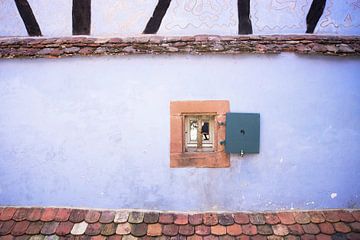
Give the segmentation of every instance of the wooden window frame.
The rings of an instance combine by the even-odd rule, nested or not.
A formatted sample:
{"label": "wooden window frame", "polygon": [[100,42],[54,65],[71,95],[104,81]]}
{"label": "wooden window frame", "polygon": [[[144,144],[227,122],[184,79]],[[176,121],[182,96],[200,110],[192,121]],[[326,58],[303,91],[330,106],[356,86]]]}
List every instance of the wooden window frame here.
{"label": "wooden window frame", "polygon": [[[205,101],[174,101],[170,102],[170,167],[175,168],[187,167],[210,168],[225,168],[230,166],[230,156],[225,151],[225,147],[221,143],[221,141],[225,140],[225,125],[223,124],[226,120],[226,113],[230,111],[229,101],[223,100],[209,100]],[[213,151],[202,151],[190,152],[186,150],[185,118],[191,116],[209,116],[213,117]]]}

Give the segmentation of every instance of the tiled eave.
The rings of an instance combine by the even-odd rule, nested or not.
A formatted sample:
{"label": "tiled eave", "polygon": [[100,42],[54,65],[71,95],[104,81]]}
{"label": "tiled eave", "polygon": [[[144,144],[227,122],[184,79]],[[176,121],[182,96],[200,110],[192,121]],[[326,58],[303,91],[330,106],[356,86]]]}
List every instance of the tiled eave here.
{"label": "tiled eave", "polygon": [[360,36],[334,36],[312,35],[273,35],[259,36],[255,35],[241,36],[224,36],[201,35],[197,36],[168,37],[154,36],[145,36],[122,38],[67,37],[57,38],[0,38],[0,58],[56,58],[72,56],[115,55],[148,54],[240,54],[246,53],[265,54],[278,54],[284,52],[291,52],[299,54],[346,56],[360,56]]}
{"label": "tiled eave", "polygon": [[57,208],[28,208],[0,207],[0,239],[44,240],[51,239],[55,240],[66,239],[89,239],[93,240],[118,239],[128,240],[139,239],[166,239],[217,240],[245,239],[250,240],[256,239],[261,240],[298,240],[303,239],[326,240],[337,239],[360,240],[360,210],[350,210],[346,209],[334,210],[300,211],[299,210],[278,212],[201,212],[195,213],[161,212],[138,210],[104,210]]}

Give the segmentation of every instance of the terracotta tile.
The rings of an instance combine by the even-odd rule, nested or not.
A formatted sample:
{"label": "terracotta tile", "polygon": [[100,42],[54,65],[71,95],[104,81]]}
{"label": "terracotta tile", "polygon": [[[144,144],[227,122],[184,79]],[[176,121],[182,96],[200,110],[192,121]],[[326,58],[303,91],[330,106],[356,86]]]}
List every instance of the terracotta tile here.
{"label": "terracotta tile", "polygon": [[[178,230],[179,228],[178,226],[173,224],[168,224],[170,225],[164,225],[162,231],[164,235],[169,236],[174,236],[178,234]],[[160,217],[161,219],[161,214]]]}
{"label": "terracotta tile", "polygon": [[122,240],[122,236],[118,235],[111,235],[113,236],[109,236],[108,235],[107,240]]}
{"label": "terracotta tile", "polygon": [[159,218],[159,223],[165,224],[169,224],[174,223],[174,214],[168,213],[160,213]]}
{"label": "terracotta tile", "polygon": [[210,234],[211,232],[211,230],[210,226],[200,225],[199,225],[195,227],[195,233],[198,235],[205,236]]}
{"label": "terracotta tile", "polygon": [[0,236],[0,240],[12,240],[15,238],[11,235],[7,235],[3,236]]}
{"label": "terracotta tile", "polygon": [[96,210],[90,210],[86,213],[85,217],[85,221],[88,223],[94,223],[99,221],[101,214],[102,213]]}
{"label": "terracotta tile", "polygon": [[290,225],[291,224],[295,224],[296,222],[294,218],[293,213],[289,212],[281,212],[277,213],[277,215],[280,220],[282,224]]}
{"label": "terracotta tile", "polygon": [[301,225],[299,224],[295,224],[293,225],[288,225],[289,233],[295,235],[303,235],[304,233],[304,231]]}
{"label": "terracotta tile", "polygon": [[55,221],[60,221],[60,222],[64,221],[68,221],[69,218],[71,213],[71,209],[61,208],[59,208],[54,218]]}
{"label": "terracotta tile", "polygon": [[349,224],[352,230],[352,231],[356,232],[360,232],[360,222],[354,222]]}
{"label": "terracotta tile", "polygon": [[280,219],[278,217],[275,213],[266,213],[265,215],[264,213],[265,221],[268,224],[276,224],[280,223]]}
{"label": "terracotta tile", "polygon": [[272,235],[273,233],[272,229],[270,225],[257,225],[257,231],[259,234],[266,235]]}
{"label": "terracotta tile", "polygon": [[305,234],[301,236],[301,240],[316,240],[316,236],[314,235],[309,234]]}
{"label": "terracotta tile", "polygon": [[131,227],[131,234],[134,236],[138,237],[145,236],[147,232],[147,224],[143,223],[139,223],[141,224],[133,224]]}
{"label": "terracotta tile", "polygon": [[315,234],[315,235],[319,233],[320,233],[320,229],[319,229],[318,225],[311,223],[303,225],[302,225],[304,232],[310,234]]}
{"label": "terracotta tile", "polygon": [[11,220],[15,213],[17,209],[15,208],[7,208],[3,209],[1,214],[0,217],[0,221],[6,221]]}
{"label": "terracotta tile", "polygon": [[87,228],[88,225],[89,224],[84,221],[79,223],[74,224],[74,225],[71,231],[71,234],[76,235],[80,235],[84,234]]}
{"label": "terracotta tile", "polygon": [[60,222],[59,225],[56,230],[56,234],[62,236],[66,235],[70,233],[73,227],[74,223],[70,222]]}
{"label": "terracotta tile", "polygon": [[321,223],[317,226],[319,226],[321,232],[325,234],[334,234],[335,232],[335,230],[332,224],[327,222],[323,222],[325,223]]}
{"label": "terracotta tile", "polygon": [[331,236],[329,235],[322,234],[318,234],[317,236],[316,234],[316,240],[332,240]]}
{"label": "terracotta tile", "polygon": [[266,236],[258,235],[254,235],[256,236],[252,236],[251,235],[250,240],[267,240],[267,237]]}
{"label": "terracotta tile", "polygon": [[218,222],[218,218],[217,214],[213,213],[204,213],[203,216],[203,222],[205,225],[212,226],[217,224]]}
{"label": "terracotta tile", "polygon": [[186,236],[189,236],[194,234],[195,230],[193,226],[189,225],[181,225],[179,228],[179,234]]}
{"label": "terracotta tile", "polygon": [[14,236],[20,236],[25,234],[27,229],[29,226],[30,222],[26,221],[19,221],[21,222],[16,222],[14,227],[12,229],[11,234]]}
{"label": "terracotta tile", "polygon": [[174,219],[175,217],[174,223],[178,225],[184,225],[188,224],[188,215],[186,214],[175,214]]}
{"label": "terracotta tile", "polygon": [[334,223],[334,227],[337,232],[344,233],[349,233],[351,230],[349,226],[342,222],[336,222],[338,223]]}
{"label": "terracotta tile", "polygon": [[113,211],[103,211],[101,214],[101,216],[99,220],[100,223],[109,223],[113,222],[115,216],[115,212]]}
{"label": "terracotta tile", "polygon": [[360,238],[360,233],[356,233],[352,232],[346,235],[346,236],[348,240],[359,240]]}
{"label": "terracotta tile", "polygon": [[51,208],[45,208],[43,211],[42,215],[40,219],[42,221],[48,222],[49,221],[53,221],[55,217],[58,210],[59,209]]}
{"label": "terracotta tile", "polygon": [[116,231],[116,234],[123,235],[130,234],[131,232],[131,226],[130,224],[126,222],[127,223],[124,223],[118,224]]}
{"label": "terracotta tile", "polygon": [[234,216],[234,221],[239,224],[245,224],[249,223],[249,218],[248,214],[242,213],[235,213]]}
{"label": "terracotta tile", "polygon": [[195,235],[187,237],[187,240],[202,240],[203,238],[202,237],[197,235]]}
{"label": "terracotta tile", "polygon": [[35,236],[31,236],[30,239],[31,240],[42,240],[46,237],[43,235],[33,235]]}
{"label": "terracotta tile", "polygon": [[300,236],[288,235],[285,237],[285,240],[300,240]]}
{"label": "terracotta tile", "polygon": [[40,220],[40,217],[41,219],[43,209],[39,208],[32,208],[28,215],[27,216],[27,220],[30,221],[36,221]]}
{"label": "terracotta tile", "polygon": [[147,235],[152,236],[161,236],[162,232],[162,225],[157,223],[155,224],[149,224],[148,226]]}
{"label": "terracotta tile", "polygon": [[74,222],[72,223],[77,223],[81,222],[85,220],[85,215],[86,217],[87,212],[86,210],[76,209],[72,209],[69,217],[69,221]]}
{"label": "terracotta tile", "polygon": [[157,223],[159,219],[159,213],[155,212],[146,212],[148,213],[144,213],[144,222],[147,223]]}
{"label": "terracotta tile", "polygon": [[265,224],[266,220],[265,222],[265,218],[263,214],[257,213],[259,214],[249,214],[249,219],[252,224],[256,224],[257,225],[261,224]]}
{"label": "terracotta tile", "polygon": [[218,236],[208,235],[209,236],[205,236],[204,235],[203,240],[219,240],[219,237]]}
{"label": "terracotta tile", "polygon": [[35,235],[35,234],[39,234],[44,224],[43,222],[39,221],[35,222],[31,222],[28,228],[27,229],[26,234]]}
{"label": "terracotta tile", "polygon": [[41,230],[41,233],[45,235],[51,235],[55,233],[57,228],[59,224],[59,222],[45,222]]}
{"label": "terracotta tile", "polygon": [[30,240],[28,239],[32,236],[25,235],[22,235],[20,236],[14,236],[13,240]]}
{"label": "terracotta tile", "polygon": [[104,224],[102,228],[101,234],[103,235],[108,236],[115,234],[117,226],[115,223],[107,223],[109,224]]}
{"label": "terracotta tile", "polygon": [[242,234],[242,230],[241,226],[237,224],[234,224],[226,227],[227,231],[227,235],[228,234],[232,236],[238,236]]}
{"label": "terracotta tile", "polygon": [[93,236],[89,239],[94,240],[106,240],[106,237],[104,236],[99,235],[97,236]]}
{"label": "terracotta tile", "polygon": [[11,220],[6,221],[0,222],[0,236],[2,235],[6,235],[10,233],[12,229],[15,224],[15,221]]}
{"label": "terracotta tile", "polygon": [[129,215],[129,217],[128,222],[131,223],[142,223],[144,218],[144,213],[142,212],[131,212]]}
{"label": "terracotta tile", "polygon": [[321,211],[313,211],[309,212],[311,222],[316,223],[320,223],[325,222],[325,217]]}
{"label": "terracotta tile", "polygon": [[225,235],[221,235],[220,237],[219,235],[219,240],[232,240],[235,238],[233,236]]}
{"label": "terracotta tile", "polygon": [[355,220],[355,219],[352,214],[348,211],[344,210],[339,210],[341,211],[338,211],[339,216],[341,221],[346,222],[354,222]]}
{"label": "terracotta tile", "polygon": [[241,235],[236,238],[238,240],[250,240],[250,236],[245,235]]}
{"label": "terracotta tile", "polygon": [[242,225],[242,230],[243,234],[248,235],[256,235],[257,233],[257,229],[255,225],[249,224],[245,224],[247,225]]}
{"label": "terracotta tile", "polygon": [[272,228],[275,235],[281,236],[285,236],[290,233],[289,232],[289,231],[286,225],[280,224],[276,224],[278,225],[273,225]]}
{"label": "terracotta tile", "polygon": [[356,221],[360,222],[360,210],[356,210],[352,212],[353,217],[357,220]]}
{"label": "terracotta tile", "polygon": [[234,220],[232,214],[218,214],[218,221],[220,225],[227,226],[234,224]]}
{"label": "terracotta tile", "polygon": [[324,211],[323,213],[325,217],[326,221],[331,222],[338,222],[340,221],[340,217],[339,216],[338,211]]}
{"label": "terracotta tile", "polygon": [[192,225],[198,225],[203,223],[203,215],[201,214],[193,214],[189,215],[189,223]]}
{"label": "terracotta tile", "polygon": [[310,221],[311,219],[309,214],[305,212],[295,212],[294,214],[294,218],[297,223],[301,224],[305,224],[310,223]]}
{"label": "terracotta tile", "polygon": [[30,213],[31,209],[27,208],[18,208],[15,213],[13,217],[13,220],[18,221],[22,221],[27,219],[28,213]]}
{"label": "terracotta tile", "polygon": [[[114,219],[114,222],[117,223],[123,223],[128,221],[129,216],[129,212],[125,211],[120,211],[116,212]],[[144,216],[145,218],[145,215]]]}
{"label": "terracotta tile", "polygon": [[98,235],[100,234],[102,230],[102,226],[104,226],[100,223],[93,223],[88,225],[85,231],[85,234],[88,235],[93,236]]}

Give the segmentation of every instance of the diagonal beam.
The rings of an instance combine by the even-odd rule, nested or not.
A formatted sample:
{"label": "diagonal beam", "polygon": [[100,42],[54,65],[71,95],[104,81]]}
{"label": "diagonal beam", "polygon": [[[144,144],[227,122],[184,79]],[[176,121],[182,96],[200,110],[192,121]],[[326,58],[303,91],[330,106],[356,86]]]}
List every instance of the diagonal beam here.
{"label": "diagonal beam", "polygon": [[73,35],[89,35],[91,30],[91,0],[73,0],[72,17],[72,28]]}
{"label": "diagonal beam", "polygon": [[154,11],[152,16],[148,22],[143,33],[146,34],[155,34],[159,30],[162,20],[166,13],[168,8],[169,8],[171,1],[172,0],[159,0],[157,5]]}
{"label": "diagonal beam", "polygon": [[37,21],[29,4],[27,0],[15,0],[15,3],[19,12],[20,15],[24,23],[26,29],[29,36],[41,36],[42,34],[39,26]]}
{"label": "diagonal beam", "polygon": [[238,34],[251,34],[253,33],[252,28],[252,24],[250,18],[250,0],[238,0],[238,17],[239,21],[238,30]]}
{"label": "diagonal beam", "polygon": [[313,0],[310,9],[306,18],[307,28],[306,33],[313,33],[318,22],[323,13],[326,4],[326,0]]}

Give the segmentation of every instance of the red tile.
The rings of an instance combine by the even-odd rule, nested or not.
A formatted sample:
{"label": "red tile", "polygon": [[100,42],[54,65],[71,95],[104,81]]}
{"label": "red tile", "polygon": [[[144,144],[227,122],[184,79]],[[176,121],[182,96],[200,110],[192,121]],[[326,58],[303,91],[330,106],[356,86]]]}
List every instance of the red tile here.
{"label": "red tile", "polygon": [[19,221],[21,222],[17,222],[14,227],[13,227],[11,232],[12,234],[12,235],[16,236],[20,236],[25,234],[27,229],[29,226],[30,222],[26,221]]}
{"label": "red tile", "polygon": [[35,234],[39,234],[44,224],[44,223],[39,221],[37,222],[31,222],[29,226],[26,231],[26,234],[35,235]]}
{"label": "red tile", "polygon": [[195,235],[187,237],[187,240],[202,240],[203,238],[202,237],[197,235]]}
{"label": "red tile", "polygon": [[68,221],[66,222],[60,222],[57,228],[56,229],[56,234],[62,236],[64,236],[70,233],[73,227],[74,223]]}
{"label": "red tile", "polygon": [[314,235],[309,234],[305,234],[301,236],[301,240],[316,240],[316,236]]}
{"label": "red tile", "polygon": [[257,229],[255,225],[249,224],[245,224],[247,225],[242,225],[242,230],[243,234],[248,235],[256,235],[257,233]]}
{"label": "red tile", "polygon": [[56,221],[62,222],[64,221],[68,221],[69,217],[70,217],[71,209],[61,208],[57,210],[57,212],[54,219]]}
{"label": "red tile", "polygon": [[[109,236],[115,234],[117,225],[114,223],[107,223],[109,224],[104,224],[102,228],[101,233],[102,235]],[[146,233],[146,229],[147,225],[145,224],[143,224],[145,228],[145,231],[144,236]],[[135,236],[137,235],[132,234]],[[141,224],[136,224],[139,225]]]}
{"label": "red tile", "polygon": [[99,220],[100,223],[109,223],[113,222],[115,215],[115,211],[103,211],[101,214],[101,216]]}
{"label": "red tile", "polygon": [[289,231],[286,225],[280,224],[276,224],[278,225],[273,225],[272,228],[275,235],[282,236],[286,236],[289,232]]}
{"label": "red tile", "polygon": [[214,235],[220,236],[221,235],[225,235],[226,233],[226,227],[221,225],[214,225],[216,226],[211,226],[211,233]]}
{"label": "red tile", "polygon": [[202,224],[203,220],[201,219],[203,219],[203,215],[201,214],[191,214],[193,215],[189,215],[189,223],[192,225],[197,225]]}
{"label": "red tile", "polygon": [[7,220],[9,221],[0,222],[0,236],[2,235],[6,235],[10,233],[12,229],[15,224],[15,221],[11,220]]}
{"label": "red tile", "polygon": [[195,231],[197,235],[205,236],[210,234],[211,230],[209,226],[201,225],[199,225],[195,227]]}
{"label": "red tile", "polygon": [[101,233],[102,229],[102,224],[100,223],[93,223],[88,225],[86,230],[85,233],[87,235],[92,235],[90,236],[99,235]]}
{"label": "red tile", "polygon": [[108,235],[107,240],[121,240],[122,238],[122,236],[118,235],[111,235],[113,236],[109,236]]}
{"label": "red tile", "polygon": [[93,210],[89,210],[86,215],[85,217],[85,221],[89,223],[93,223],[97,222],[100,218],[101,214],[99,211]]}
{"label": "red tile", "polygon": [[303,235],[304,233],[304,231],[301,225],[299,224],[296,224],[292,225],[288,225],[288,227],[290,234],[297,235]]}
{"label": "red tile", "polygon": [[331,236],[329,235],[322,234],[318,234],[317,236],[316,234],[316,240],[332,240]]}
{"label": "red tile", "polygon": [[46,222],[42,228],[41,231],[42,234],[46,235],[50,235],[55,233],[57,228],[59,224],[59,222]]}
{"label": "red tile", "polygon": [[351,223],[349,224],[352,230],[352,231],[356,232],[360,232],[360,222],[353,222],[355,223]]}
{"label": "red tile", "polygon": [[15,238],[11,235],[6,235],[4,236],[0,236],[0,239],[3,240],[12,240]]}
{"label": "red tile", "polygon": [[360,222],[360,210],[356,210],[352,212],[353,217],[357,220],[356,221]]}
{"label": "red tile", "polygon": [[175,219],[174,223],[178,225],[184,225],[188,224],[188,215],[186,214],[175,214]]}
{"label": "red tile", "polygon": [[[162,225],[157,223],[155,224],[148,224],[148,226],[147,235],[152,236],[161,236],[162,230]],[[126,229],[125,231],[121,230],[120,232],[125,232],[126,234]]]}
{"label": "red tile", "polygon": [[53,208],[45,208],[43,211],[42,215],[40,220],[43,221],[47,222],[49,221],[53,221],[55,217],[58,210],[59,209]]}
{"label": "red tile", "polygon": [[18,208],[15,213],[13,217],[13,220],[17,221],[21,221],[26,220],[27,217],[29,212],[30,212],[30,209],[28,208]]}
{"label": "red tile", "polygon": [[209,236],[205,236],[204,235],[203,240],[219,240],[219,237],[217,236],[210,235]]}
{"label": "red tile", "polygon": [[218,218],[217,214],[213,213],[204,213],[203,216],[203,222],[205,225],[212,226],[217,224],[218,222]]}
{"label": "red tile", "polygon": [[334,227],[337,232],[344,233],[349,233],[351,231],[350,227],[346,225],[346,224],[342,222],[337,222],[339,223],[334,223]]}
{"label": "red tile", "polygon": [[27,220],[30,221],[36,221],[40,220],[40,219],[42,215],[42,209],[40,208],[32,208],[30,212],[28,213]]}
{"label": "red tile", "polygon": [[309,212],[311,222],[316,223],[320,223],[325,222],[325,217],[321,211],[313,211]]}
{"label": "red tile", "polygon": [[349,211],[341,210],[339,212],[338,210],[339,216],[341,221],[346,222],[354,222],[355,220],[355,219],[352,214]]}
{"label": "red tile", "polygon": [[87,211],[85,210],[76,209],[72,209],[69,217],[69,221],[70,221],[74,223],[78,223],[83,221],[84,220],[87,213]]}
{"label": "red tile", "polygon": [[249,218],[251,223],[254,224],[258,225],[261,224],[265,224],[265,218],[263,214],[258,213],[256,214],[249,214]]}
{"label": "red tile", "polygon": [[17,209],[15,208],[7,208],[3,209],[3,210],[0,217],[0,221],[7,221],[11,219],[12,219],[12,218],[14,215]]}
{"label": "red tile", "polygon": [[296,222],[295,220],[292,212],[280,212],[278,213],[277,214],[277,215],[280,220],[282,224],[290,225],[291,224],[295,224]]}
{"label": "red tile", "polygon": [[316,234],[320,233],[320,230],[317,224],[309,223],[311,224],[306,224],[301,226],[303,227],[305,233],[312,234]]}
{"label": "red tile", "polygon": [[220,225],[227,226],[234,224],[234,220],[232,214],[218,214],[218,221]]}
{"label": "red tile", "polygon": [[262,235],[272,235],[273,233],[271,226],[272,225],[267,225],[263,224],[265,225],[257,225],[257,232]]}
{"label": "red tile", "polygon": [[174,216],[173,214],[165,213],[161,213],[159,217],[159,223],[168,224],[170,224],[174,222]]}
{"label": "red tile", "polygon": [[[265,236],[260,235],[257,235],[253,236],[249,239],[254,240],[267,240],[267,237]],[[285,240],[289,240],[291,239],[287,239]]]}
{"label": "red tile", "polygon": [[189,225],[181,225],[179,228],[179,234],[186,236],[188,236],[193,235],[195,230],[193,226]]}
{"label": "red tile", "polygon": [[[168,224],[170,225],[164,225],[162,231],[164,235],[169,236],[174,236],[178,234],[178,230],[179,228],[178,226],[173,224]],[[160,216],[161,218],[161,215]]]}
{"label": "red tile", "polygon": [[105,236],[97,235],[99,236],[94,236],[89,239],[93,240],[106,240],[106,237]]}
{"label": "red tile", "polygon": [[346,236],[348,240],[359,240],[360,238],[360,233],[350,232],[352,233],[347,234]]}
{"label": "red tile", "polygon": [[335,230],[332,224],[327,222],[323,222],[325,223],[321,223],[317,226],[319,226],[321,232],[325,234],[334,234],[335,232]]}
{"label": "red tile", "polygon": [[311,219],[309,214],[305,212],[295,212],[294,214],[294,218],[297,223],[302,224],[306,224],[310,223]]}
{"label": "red tile", "polygon": [[276,224],[280,223],[280,220],[276,214],[272,213],[266,213],[265,215],[264,213],[265,220],[267,224]]}
{"label": "red tile", "polygon": [[249,223],[249,218],[248,214],[242,213],[235,213],[234,216],[234,221],[239,224],[245,224]]}
{"label": "red tile", "polygon": [[[238,240],[250,240],[250,237],[246,235],[241,235],[236,238]],[[270,237],[269,240],[271,240]]]}
{"label": "red tile", "polygon": [[339,216],[338,211],[325,211],[323,212],[325,217],[326,221],[331,222],[338,222],[340,221],[340,217]]}
{"label": "red tile", "polygon": [[237,224],[234,224],[226,227],[227,229],[227,234],[231,235],[232,236],[240,236],[238,235],[242,234],[242,230],[241,226]]}

